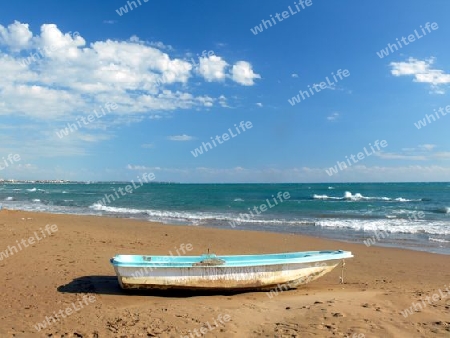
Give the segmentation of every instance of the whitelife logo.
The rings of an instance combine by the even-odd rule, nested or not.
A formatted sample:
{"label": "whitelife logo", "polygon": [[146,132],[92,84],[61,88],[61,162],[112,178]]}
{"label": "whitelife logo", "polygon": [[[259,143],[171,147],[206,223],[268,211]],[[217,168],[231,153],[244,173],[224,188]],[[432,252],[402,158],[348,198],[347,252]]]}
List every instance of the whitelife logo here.
{"label": "whitelife logo", "polygon": [[[382,239],[389,237],[390,233],[385,230],[375,230],[374,232],[374,236],[363,241],[366,246],[369,247]],[[421,219],[425,217],[425,215],[423,211],[414,211],[409,213],[408,212],[408,217],[407,217],[409,221],[419,221],[419,219]]]}
{"label": "whitelife logo", "polygon": [[[289,13],[288,11],[284,11],[280,13],[276,13],[275,16],[277,18],[278,22],[282,22],[285,19],[289,19],[290,15],[294,15],[300,12],[306,8],[312,5],[312,0],[299,0],[298,3],[294,2],[295,7],[297,11],[293,10],[290,5],[289,7],[288,5]],[[262,23],[255,27],[250,29],[253,34],[256,35],[263,32],[265,27],[265,29],[267,29],[271,27],[272,27],[272,22],[274,26],[275,24],[276,26],[277,22],[274,17],[271,15],[269,20],[261,20]],[[263,27],[264,24],[264,29]]]}
{"label": "whitelife logo", "polygon": [[[14,164],[14,162],[17,162],[21,160],[20,155],[18,154],[10,154],[6,157],[8,158],[6,160],[5,157],[2,157],[2,162],[0,160],[0,170],[3,170]],[[1,164],[2,163],[4,164],[4,166]]]}
{"label": "whitelife logo", "polygon": [[[373,147],[371,143],[369,143],[370,148],[372,152],[368,151],[366,147],[362,148],[364,152],[358,152],[356,156],[352,154],[351,154],[349,159],[348,156],[345,156],[347,163],[343,162],[337,161],[335,166],[325,170],[328,175],[331,176],[334,174],[337,174],[339,170],[344,170],[359,162],[358,160],[363,160],[364,159],[369,156],[370,156],[378,151],[378,152],[381,150],[380,147],[384,148],[388,146],[388,144],[386,140],[381,140],[383,141],[376,140]],[[375,151],[374,147],[378,149]],[[352,159],[353,163],[349,160]],[[359,158],[357,160],[355,157]]]}
{"label": "whitelife logo", "polygon": [[[220,144],[222,144],[227,141],[230,140],[230,134],[232,139],[233,138],[241,134],[241,129],[243,133],[244,132],[249,129],[253,127],[252,123],[249,121],[245,122],[241,121],[239,125],[239,127],[235,124],[234,124],[237,134],[234,134],[231,128],[228,129],[229,133],[229,134],[225,132],[222,136],[216,135],[215,138],[211,137],[210,138],[214,146],[214,148],[217,147],[216,141]],[[202,145],[199,147],[194,149],[191,153],[194,157],[198,157],[199,155],[203,154],[203,150],[206,152],[213,149],[213,146],[208,142],[202,142]]]}
{"label": "whitelife logo", "polygon": [[59,230],[56,224],[50,225],[48,224],[44,227],[45,231],[41,228],[39,229],[42,236],[41,238],[36,230],[33,235],[27,239],[22,239],[19,243],[19,240],[16,240],[16,245],[9,246],[6,250],[0,252],[0,261],[18,253],[29,246],[35,244],[36,240],[38,242],[55,232]]}
{"label": "whitelife logo", "polygon": [[[378,52],[376,52],[379,58],[383,58],[388,56],[395,51],[397,51],[404,46],[406,46],[417,40],[416,39],[420,39],[428,34],[422,26],[420,27],[424,35],[419,35],[421,34],[417,30],[414,30],[414,34],[409,34],[407,38],[403,36],[400,40],[396,38],[397,43],[392,44],[388,43],[387,48],[383,49]],[[438,24],[434,21],[431,25],[428,21],[425,25],[426,30],[431,33],[430,27],[433,31],[439,29]]]}
{"label": "whitelife logo", "polygon": [[[171,256],[166,256],[162,259],[157,262],[159,263],[165,263],[170,262],[172,261],[174,257],[179,257],[182,255],[184,255],[193,250],[193,245],[190,243],[186,244],[182,243],[179,248],[175,247],[177,256],[174,255],[170,249],[169,254]],[[132,273],[132,277],[135,278],[139,278],[144,277],[146,273],[151,272],[157,267],[155,266],[144,266],[144,267]]]}
{"label": "whitelife logo", "polygon": [[219,314],[217,318],[218,319],[214,319],[214,326],[211,326],[210,322],[208,321],[201,326],[200,329],[189,330],[189,334],[187,335],[180,335],[180,338],[189,338],[200,337],[207,334],[209,332],[211,332],[220,326],[225,326],[225,324],[231,320],[231,316],[227,314],[223,315]]}
{"label": "whitelife logo", "polygon": [[433,302],[437,302],[446,298],[450,295],[450,291],[448,286],[444,285],[446,288],[447,294],[443,293],[441,289],[438,289],[439,294],[437,293],[433,294],[430,298],[430,296],[425,297],[425,301],[422,298],[421,303],[414,303],[413,301],[412,306],[411,306],[403,311],[401,311],[402,314],[404,318],[406,318],[410,315],[414,314],[415,312],[422,311],[428,305],[425,302],[426,299],[429,305],[433,305]]}
{"label": "whitelife logo", "polygon": [[35,330],[39,332],[44,329],[60,320],[60,317],[65,318],[70,315],[81,310],[86,306],[96,301],[96,297],[92,295],[86,296],[88,295],[82,295],[82,301],[80,300],[76,303],[74,302],[68,307],[64,309],[60,309],[58,312],[54,311],[54,316],[49,316],[51,317],[46,316],[44,322],[38,322],[35,326],[34,324]]}
{"label": "whitelife logo", "polygon": [[[126,6],[121,7],[118,9],[116,9],[116,13],[120,16],[124,15],[124,14],[128,13],[128,10],[132,11],[133,9],[137,8],[140,6],[142,6],[141,0],[137,0],[135,1],[126,1],[128,2],[124,5]],[[145,4],[146,3],[150,0],[142,0]],[[137,5],[136,1],[139,3],[139,6]],[[134,8],[133,7],[132,5],[134,5]]]}
{"label": "whitelife logo", "polygon": [[[256,216],[252,213],[252,210],[257,214],[255,215],[260,215],[261,213],[266,211],[270,209],[279,204],[277,200],[273,194],[272,196],[274,204],[273,206],[270,202],[269,199],[266,199],[267,204],[264,203],[259,206],[254,206],[253,209],[248,208],[249,213],[243,213],[245,214],[240,213],[239,215],[239,219],[235,221],[230,221],[228,222],[233,229],[237,226],[235,225],[240,225],[244,220],[244,216],[247,221]],[[277,193],[277,197],[281,203],[290,198],[290,192],[286,192],[282,193],[281,191]]]}
{"label": "whitelife logo", "polygon": [[332,71],[332,76],[335,82],[330,81],[328,76],[326,77],[326,81],[327,82],[323,81],[318,84],[313,84],[312,86],[308,85],[309,93],[306,89],[305,91],[299,90],[299,94],[298,94],[287,101],[293,106],[305,100],[311,96],[312,96],[316,93],[319,93],[321,90],[332,87],[339,81],[337,78],[338,76],[340,80],[349,76],[350,76],[350,72],[346,69],[344,70],[338,69],[336,76]]}
{"label": "whitelife logo", "polygon": [[425,114],[425,118],[422,119],[424,120],[420,120],[416,123],[414,123],[415,127],[419,130],[423,127],[427,127],[427,120],[429,125],[431,123],[436,121],[436,117],[439,120],[441,116],[437,113],[440,113],[443,117],[450,113],[450,105],[448,105],[444,108],[445,107],[440,107],[438,110],[434,109],[434,115],[431,115]]}
{"label": "whitelife logo", "polygon": [[[131,186],[130,184],[124,187],[125,188],[119,187],[116,192],[116,190],[117,189],[113,188],[116,198],[115,199],[114,195],[105,193],[103,198],[102,199],[97,201],[96,203],[100,205],[105,205],[108,203],[114,202],[117,198],[118,199],[122,196],[133,193],[133,191],[143,186],[145,184],[141,181],[145,181],[143,182],[148,183],[151,181],[155,180],[155,176],[154,173],[144,173],[142,176],[142,180],[138,175],[137,177],[140,183],[140,185],[136,185],[134,181],[135,180],[131,180]],[[119,194],[120,191],[120,196]]]}
{"label": "whitelife logo", "polygon": [[[267,295],[269,299],[271,299],[277,296],[281,293],[297,287],[300,285],[309,283],[310,282],[316,277],[316,274],[310,274],[310,275],[306,277],[306,276],[300,278],[294,281],[285,283],[283,284],[279,284],[274,288],[265,293]],[[315,262],[314,267],[319,267],[321,268],[327,266],[327,264],[323,262],[321,263]],[[313,267],[310,263],[309,267]]]}
{"label": "whitelife logo", "polygon": [[[101,113],[97,113],[97,109],[92,112],[96,115],[90,114],[85,118],[86,117],[78,117],[76,123],[67,123],[67,127],[59,131],[56,131],[57,136],[61,139],[65,136],[67,136],[72,132],[74,132],[86,125],[87,125],[95,120],[95,116],[98,119],[106,115],[106,113],[103,107],[100,107],[100,109]],[[108,113],[118,108],[117,104],[109,102],[104,105]],[[82,120],[83,124],[80,124]]]}

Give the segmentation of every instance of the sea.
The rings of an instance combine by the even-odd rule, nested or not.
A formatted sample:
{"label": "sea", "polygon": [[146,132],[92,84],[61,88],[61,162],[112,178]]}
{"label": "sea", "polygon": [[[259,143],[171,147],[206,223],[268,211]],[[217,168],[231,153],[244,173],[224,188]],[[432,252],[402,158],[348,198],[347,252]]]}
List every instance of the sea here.
{"label": "sea", "polygon": [[154,183],[104,182],[71,183],[0,183],[0,205],[7,209],[63,214],[90,215],[139,219],[164,223],[168,226],[184,225],[243,230],[251,230],[302,234],[370,245],[397,247],[450,255],[450,183],[366,183],[312,184],[196,184]]}

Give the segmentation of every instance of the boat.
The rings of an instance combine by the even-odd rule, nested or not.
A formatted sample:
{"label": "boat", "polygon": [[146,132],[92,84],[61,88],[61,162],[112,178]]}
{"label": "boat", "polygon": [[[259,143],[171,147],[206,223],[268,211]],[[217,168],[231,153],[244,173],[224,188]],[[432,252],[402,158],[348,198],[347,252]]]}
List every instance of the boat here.
{"label": "boat", "polygon": [[259,290],[266,290],[282,285],[289,289],[311,282],[331,271],[344,259],[353,257],[352,253],[348,251],[336,250],[338,251],[314,251],[270,254],[252,255],[238,255],[218,256],[209,253],[199,256],[164,256],[142,255],[117,255],[110,260],[122,289],[146,289],[165,290],[170,289],[205,290],[232,290],[236,291]]}

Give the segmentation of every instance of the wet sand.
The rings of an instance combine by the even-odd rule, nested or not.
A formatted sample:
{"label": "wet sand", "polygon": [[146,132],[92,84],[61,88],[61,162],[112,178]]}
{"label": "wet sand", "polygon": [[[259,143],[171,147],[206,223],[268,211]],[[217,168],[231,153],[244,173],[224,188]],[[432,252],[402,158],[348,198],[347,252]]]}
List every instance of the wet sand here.
{"label": "wet sand", "polygon": [[[47,214],[0,210],[0,251],[14,252],[0,261],[0,269],[3,279],[0,290],[3,305],[0,310],[0,337],[33,337],[40,336],[63,337],[220,337],[450,337],[450,256],[340,242],[305,236],[158,224],[134,220],[102,217]],[[116,254],[175,254],[183,245],[191,244],[193,249],[189,254],[203,254],[209,249],[216,254],[250,254],[314,250],[351,250],[355,257],[346,261],[345,272],[345,284],[339,284],[340,267],[313,283],[271,297],[265,292],[216,295],[184,293],[128,293],[120,289],[109,259]],[[406,316],[401,313],[414,304],[416,309]],[[35,326],[46,321],[47,327],[38,332]]]}

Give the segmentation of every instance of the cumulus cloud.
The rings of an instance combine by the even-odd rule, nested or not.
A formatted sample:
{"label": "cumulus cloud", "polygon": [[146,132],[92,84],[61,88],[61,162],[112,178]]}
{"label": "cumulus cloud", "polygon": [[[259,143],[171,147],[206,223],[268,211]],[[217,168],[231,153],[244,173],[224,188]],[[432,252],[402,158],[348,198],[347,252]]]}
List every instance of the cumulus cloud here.
{"label": "cumulus cloud", "polygon": [[23,24],[18,21],[16,21],[7,27],[0,25],[0,44],[4,45],[8,47],[12,50],[17,52],[18,51],[29,48],[31,46],[31,42],[33,35],[29,28],[29,24]]}
{"label": "cumulus cloud", "polygon": [[450,84],[450,74],[446,73],[442,70],[437,69],[433,69],[432,66],[435,62],[435,58],[430,58],[423,60],[419,60],[411,57],[405,62],[391,62],[390,65],[392,67],[391,74],[395,76],[414,76],[414,82],[427,83],[431,85],[435,93],[439,94],[443,94],[446,92],[439,85]]}
{"label": "cumulus cloud", "polygon": [[222,81],[226,78],[225,69],[228,64],[222,58],[214,55],[207,57],[203,57],[199,59],[198,73],[203,76],[205,80],[209,82],[216,81]]}
{"label": "cumulus cloud", "polygon": [[[144,41],[135,35],[125,40],[108,39],[97,41],[90,41],[80,33],[63,31],[54,23],[45,23],[34,33],[27,24],[16,21],[8,25],[0,26],[0,117],[12,116],[36,127],[34,134],[26,133],[17,138],[17,132],[4,141],[5,133],[0,133],[0,143],[19,149],[22,155],[32,158],[38,156],[90,156],[90,144],[114,138],[115,129],[148,119],[156,120],[172,116],[171,112],[176,110],[209,109],[214,106],[230,108],[225,95],[216,96],[209,94],[210,81],[232,81],[230,73],[231,66],[221,56],[214,56],[204,60],[200,69],[187,60],[187,55],[174,55],[174,48],[159,41]],[[93,123],[88,125],[85,132],[77,132],[59,140],[55,133],[82,116],[86,117],[107,102],[115,103],[119,107]]]}
{"label": "cumulus cloud", "polygon": [[[168,110],[212,107],[215,103],[225,107],[223,98],[215,98],[205,94],[199,96],[190,92],[189,82],[193,77],[202,76],[207,82],[222,81],[229,77],[226,72],[228,64],[222,57],[214,55],[207,58],[200,58],[199,68],[195,71],[191,63],[182,58],[171,57],[168,53],[173,48],[160,42],[145,42],[135,36],[125,41],[105,40],[88,43],[78,32],[63,32],[54,24],[42,24],[39,35],[33,35],[28,25],[16,21],[6,27],[0,25],[0,111],[1,115],[20,115],[45,120],[60,120],[87,113],[106,102],[114,102],[120,107],[111,114],[118,115],[145,114],[162,116]],[[233,80],[243,85],[251,85],[259,75],[253,73],[249,62],[241,61],[234,67]]]}
{"label": "cumulus cloud", "polygon": [[[49,57],[59,56],[60,57],[65,56],[68,54],[73,58],[78,56],[78,47],[85,46],[86,42],[79,34],[78,32],[71,32],[63,34],[58,28],[55,24],[43,24],[41,27],[41,33],[39,37],[35,37],[35,47],[49,49]],[[59,53],[55,53],[55,51],[59,51]]]}
{"label": "cumulus cloud", "polygon": [[250,63],[245,61],[240,61],[233,65],[232,69],[231,74],[233,81],[245,86],[250,86],[254,85],[254,80],[262,77],[258,74],[254,73],[252,67]]}

